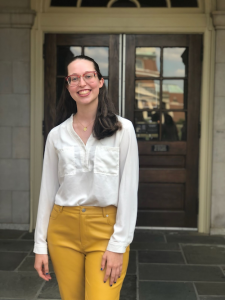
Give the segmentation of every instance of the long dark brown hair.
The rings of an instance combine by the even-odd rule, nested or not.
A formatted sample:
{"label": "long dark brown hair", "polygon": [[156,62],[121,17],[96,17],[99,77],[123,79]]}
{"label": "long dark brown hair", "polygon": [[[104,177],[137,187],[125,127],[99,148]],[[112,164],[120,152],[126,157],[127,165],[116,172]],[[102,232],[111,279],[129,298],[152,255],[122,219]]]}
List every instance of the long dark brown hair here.
{"label": "long dark brown hair", "polygon": [[[98,101],[98,105],[97,109],[96,116],[93,127],[93,135],[99,140],[111,136],[118,130],[122,129],[122,124],[118,120],[113,102],[109,99],[106,88],[105,83],[99,90]],[[67,81],[65,80],[63,87],[62,93],[57,106],[56,113],[56,122],[55,126],[60,124],[70,117],[72,113],[77,113],[77,108],[76,101],[72,98],[67,88]],[[90,61],[94,64],[94,68],[98,75],[98,79],[100,80],[104,77],[101,74],[99,67],[95,60],[87,56],[83,55],[79,55],[74,57],[67,62],[66,68],[65,72],[68,73],[68,65],[72,62],[78,59],[82,59]],[[68,77],[68,74],[64,75]]]}

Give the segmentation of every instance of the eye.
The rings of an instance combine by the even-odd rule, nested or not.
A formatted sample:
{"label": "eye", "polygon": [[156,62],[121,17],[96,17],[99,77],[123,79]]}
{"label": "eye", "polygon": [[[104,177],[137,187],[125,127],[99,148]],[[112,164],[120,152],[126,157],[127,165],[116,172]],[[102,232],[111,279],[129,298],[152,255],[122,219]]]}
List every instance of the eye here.
{"label": "eye", "polygon": [[71,81],[75,82],[78,81],[78,77],[76,76],[71,76]]}

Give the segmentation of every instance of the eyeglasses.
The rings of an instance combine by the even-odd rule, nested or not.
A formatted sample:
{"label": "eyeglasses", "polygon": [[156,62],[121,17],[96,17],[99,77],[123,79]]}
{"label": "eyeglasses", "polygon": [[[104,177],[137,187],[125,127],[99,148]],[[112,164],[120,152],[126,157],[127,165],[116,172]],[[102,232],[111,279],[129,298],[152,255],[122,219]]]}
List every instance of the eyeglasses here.
{"label": "eyeglasses", "polygon": [[91,72],[86,72],[82,75],[75,74],[71,75],[70,75],[66,77],[65,78],[70,86],[77,86],[79,81],[81,77],[82,76],[86,83],[92,83],[96,81],[98,72],[96,71],[89,71]]}

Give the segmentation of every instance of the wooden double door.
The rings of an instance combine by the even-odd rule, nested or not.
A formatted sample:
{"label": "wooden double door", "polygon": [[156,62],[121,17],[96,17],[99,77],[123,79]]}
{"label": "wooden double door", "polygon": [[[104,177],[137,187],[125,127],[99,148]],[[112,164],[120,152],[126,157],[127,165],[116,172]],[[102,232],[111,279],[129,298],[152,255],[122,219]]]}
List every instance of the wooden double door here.
{"label": "wooden double door", "polygon": [[198,199],[198,173],[200,124],[199,120],[200,110],[201,66],[202,56],[202,35],[133,35],[117,34],[109,35],[46,34],[44,51],[45,65],[45,97],[43,131],[45,141],[49,131],[54,127],[56,106],[61,93],[65,74],[65,63],[71,56],[84,54],[94,58],[98,63],[108,89],[109,95],[113,101],[119,114],[132,121],[136,132],[139,150],[140,172],[138,199],[138,211],[137,226],[174,227],[197,227]]}

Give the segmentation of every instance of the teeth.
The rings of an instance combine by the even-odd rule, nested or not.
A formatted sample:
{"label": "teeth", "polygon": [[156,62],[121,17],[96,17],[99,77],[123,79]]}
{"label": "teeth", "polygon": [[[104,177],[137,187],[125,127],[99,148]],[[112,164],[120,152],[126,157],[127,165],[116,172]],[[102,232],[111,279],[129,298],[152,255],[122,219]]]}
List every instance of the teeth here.
{"label": "teeth", "polygon": [[83,95],[89,93],[91,91],[89,90],[83,90],[85,91],[80,91],[79,94]]}

